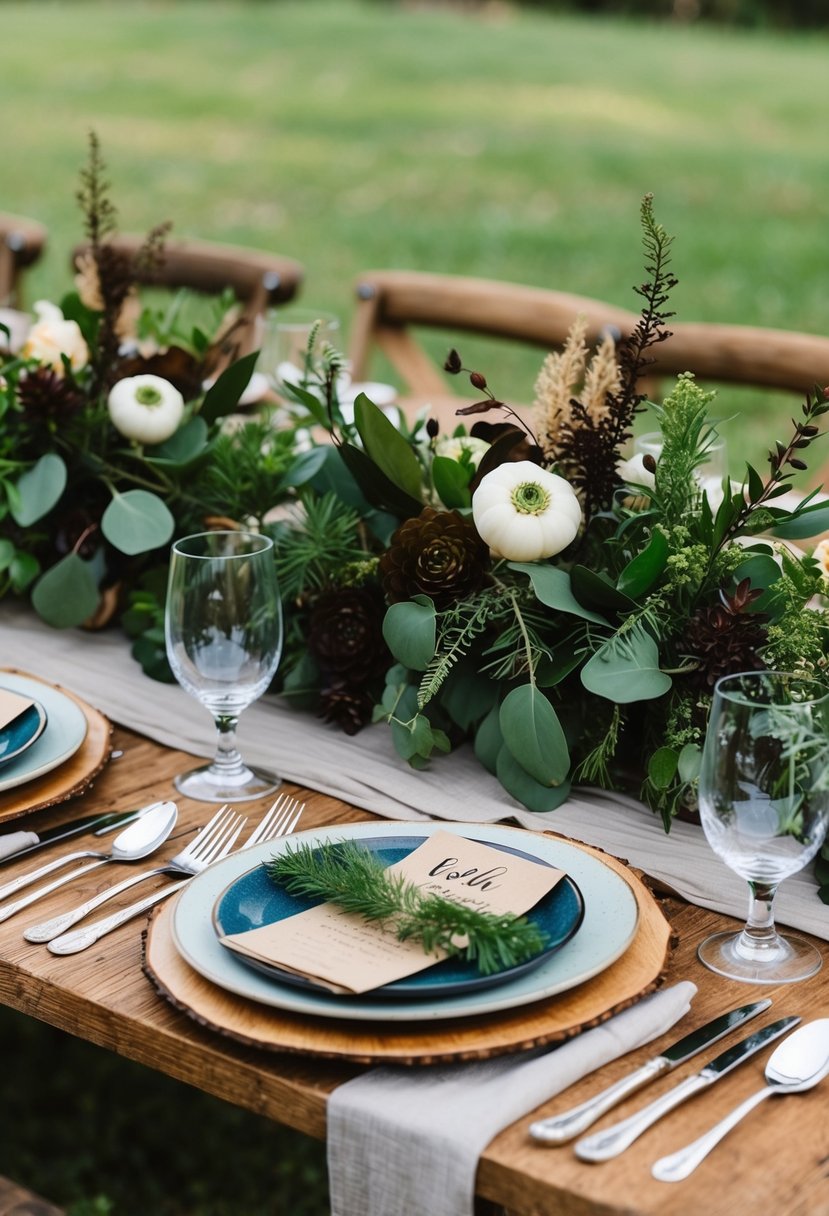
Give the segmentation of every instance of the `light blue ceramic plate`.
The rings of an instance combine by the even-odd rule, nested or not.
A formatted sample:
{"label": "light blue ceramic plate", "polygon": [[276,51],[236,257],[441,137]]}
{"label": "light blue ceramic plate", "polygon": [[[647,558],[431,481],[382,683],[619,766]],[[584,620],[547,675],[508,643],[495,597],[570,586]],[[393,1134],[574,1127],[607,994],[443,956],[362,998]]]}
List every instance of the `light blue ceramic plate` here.
{"label": "light blue ceramic plate", "polygon": [[12,673],[3,672],[0,678],[3,687],[38,700],[46,711],[47,725],[39,738],[21,754],[3,766],[0,776],[0,792],[16,787],[43,775],[71,758],[83,743],[87,732],[87,720],[80,707],[60,690],[42,682]]}
{"label": "light blue ceramic plate", "polygon": [[[371,996],[392,1000],[408,998],[442,998],[478,989],[489,988],[510,981],[540,965],[568,942],[577,930],[584,914],[583,900],[576,884],[567,875],[527,914],[546,937],[547,945],[532,958],[515,966],[490,975],[481,974],[474,963],[455,958],[447,959],[420,973],[373,990]],[[216,903],[213,916],[218,936],[241,933],[283,920],[324,902],[295,896],[274,884],[261,864],[232,882]],[[362,839],[360,844],[387,867],[406,857],[424,842],[426,836],[400,832],[399,836]],[[271,964],[236,954],[242,961],[277,980],[314,992],[328,992],[323,986]],[[518,849],[499,842],[494,847],[545,866],[549,864]],[[337,999],[346,1003],[352,1000],[353,996],[337,994]]]}
{"label": "light blue ceramic plate", "polygon": [[47,726],[47,714],[42,704],[38,701],[34,701],[21,714],[6,726],[0,730],[0,768],[15,759],[36,742]]}
{"label": "light blue ceramic plate", "polygon": [[[562,840],[496,824],[437,822],[412,824],[411,833],[419,837],[446,830],[487,843],[507,845],[564,870],[583,893],[585,918],[568,945],[534,970],[500,986],[433,1000],[412,999],[391,1001],[369,996],[348,998],[347,1017],[355,1021],[416,1022],[470,1017],[525,1005],[567,991],[604,970],[625,952],[635,936],[639,914],[635,895],[626,881],[598,858]],[[341,1019],[346,1016],[342,1000],[334,996],[304,991],[252,970],[221,946],[212,923],[212,909],[228,885],[298,840],[312,844],[348,839],[399,838],[407,829],[399,822],[370,822],[314,829],[245,850],[211,866],[184,887],[173,910],[172,931],[175,945],[186,962],[205,978],[228,991],[269,1006],[308,1015]]]}

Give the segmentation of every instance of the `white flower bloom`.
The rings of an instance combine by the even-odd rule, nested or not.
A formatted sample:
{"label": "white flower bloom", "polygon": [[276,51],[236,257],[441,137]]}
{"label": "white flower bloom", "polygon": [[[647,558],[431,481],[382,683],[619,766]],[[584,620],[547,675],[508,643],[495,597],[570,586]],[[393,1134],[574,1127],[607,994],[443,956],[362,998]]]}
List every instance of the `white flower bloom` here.
{"label": "white flower bloom", "polygon": [[116,429],[128,439],[144,444],[159,444],[169,438],[178,428],[183,415],[184,403],[182,395],[169,381],[150,373],[122,379],[113,386],[108,396],[108,407],[111,420]]}
{"label": "white flower bloom", "polygon": [[33,359],[43,365],[49,366],[57,375],[62,376],[64,372],[63,355],[67,358],[73,371],[81,370],[89,361],[89,350],[76,322],[65,318],[60,308],[47,301],[39,301],[33,306],[36,320],[28,332],[21,351],[24,358]]}
{"label": "white flower bloom", "polygon": [[528,461],[504,463],[485,475],[473,496],[472,507],[474,523],[480,535],[496,556],[516,561],[531,561],[555,555],[567,547],[576,537],[582,518],[581,507],[573,489],[566,480]]}
{"label": "white flower bloom", "polygon": [[642,486],[652,490],[655,486],[655,474],[647,470],[644,466],[644,453],[638,453],[629,459],[620,461],[616,464],[616,473],[620,480],[626,484],[631,485]]}
{"label": "white flower bloom", "polygon": [[443,456],[456,461],[460,460],[464,451],[469,453],[473,467],[477,466],[484,453],[489,449],[490,444],[480,438],[469,436],[442,436],[435,442],[435,455]]}
{"label": "white flower bloom", "polygon": [[829,540],[825,539],[820,541],[813,551],[812,556],[818,563],[825,579],[829,579]]}

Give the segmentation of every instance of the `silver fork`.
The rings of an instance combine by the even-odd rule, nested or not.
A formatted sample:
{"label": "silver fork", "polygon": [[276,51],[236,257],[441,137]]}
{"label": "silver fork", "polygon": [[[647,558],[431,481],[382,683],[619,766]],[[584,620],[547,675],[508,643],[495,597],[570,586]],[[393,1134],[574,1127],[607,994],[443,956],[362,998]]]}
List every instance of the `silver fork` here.
{"label": "silver fork", "polygon": [[74,908],[45,922],[32,925],[24,931],[25,940],[36,943],[47,942],[59,936],[95,909],[114,896],[151,877],[166,874],[195,874],[211,861],[225,855],[234,845],[247,820],[226,805],[221,807],[184,848],[168,861],[163,864],[130,876]]}
{"label": "silver fork", "polygon": [[[151,907],[187,884],[191,877],[168,885],[106,918],[101,919],[86,928],[65,934],[48,942],[48,950],[54,954],[65,955],[82,951],[105,935]],[[294,832],[306,805],[287,795],[281,795],[262,821],[246,840],[240,851]]]}

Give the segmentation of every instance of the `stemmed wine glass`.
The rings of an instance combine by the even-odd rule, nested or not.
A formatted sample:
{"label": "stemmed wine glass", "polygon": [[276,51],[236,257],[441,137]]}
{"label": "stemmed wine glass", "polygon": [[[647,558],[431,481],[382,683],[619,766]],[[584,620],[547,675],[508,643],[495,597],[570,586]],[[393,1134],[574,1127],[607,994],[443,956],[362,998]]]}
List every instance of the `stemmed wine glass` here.
{"label": "stemmed wine glass", "polygon": [[823,683],[799,674],[759,671],[724,676],[715,687],[700,776],[699,805],[702,825],[709,844],[728,866],[749,882],[750,904],[746,926],[739,934],[718,933],[702,941],[697,953],[706,967],[730,978],[757,983],[795,982],[809,977],[821,967],[821,954],[801,937],[779,935],[774,926],[773,901],[779,883],[805,866],[819,850],[829,825],[829,693]]}
{"label": "stemmed wine glass", "polygon": [[175,785],[181,794],[199,800],[217,802],[249,800],[269,793],[279,786],[279,778],[267,771],[249,768],[243,761],[234,737],[240,713],[266,690],[278,666],[282,643],[282,620],[272,542],[267,536],[239,531],[216,531],[187,536],[172,545],[165,619],[167,656],[178,683],[212,713],[219,734],[214,762],[176,777]]}

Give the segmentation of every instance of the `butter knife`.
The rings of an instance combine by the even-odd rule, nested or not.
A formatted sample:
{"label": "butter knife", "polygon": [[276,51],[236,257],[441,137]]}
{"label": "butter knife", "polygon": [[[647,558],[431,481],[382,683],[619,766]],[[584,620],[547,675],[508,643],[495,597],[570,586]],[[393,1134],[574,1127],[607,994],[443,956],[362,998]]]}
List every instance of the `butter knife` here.
{"label": "butter knife", "polygon": [[90,831],[97,835],[103,834],[142,815],[160,803],[154,802],[145,807],[126,812],[98,814],[84,817],[38,832],[20,830],[0,835],[0,864],[7,860],[12,860],[61,840]]}
{"label": "butter knife", "polygon": [[674,1068],[726,1035],[733,1029],[767,1009],[771,1004],[771,999],[764,999],[726,1012],[686,1035],[664,1050],[659,1056],[652,1058],[639,1068],[583,1103],[561,1114],[534,1122],[529,1129],[531,1137],[541,1143],[552,1145],[562,1144],[581,1134],[605,1113],[658,1077]]}
{"label": "butter knife", "polygon": [[581,1160],[595,1162],[609,1160],[623,1151],[660,1118],[694,1094],[705,1089],[800,1022],[800,1017],[794,1016],[778,1020],[762,1028],[706,1064],[699,1072],[688,1077],[631,1117],[604,1130],[577,1142],[573,1150]]}

